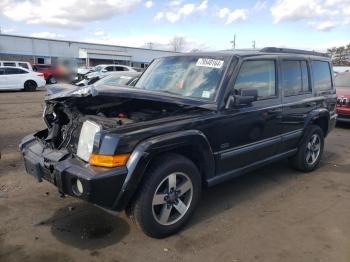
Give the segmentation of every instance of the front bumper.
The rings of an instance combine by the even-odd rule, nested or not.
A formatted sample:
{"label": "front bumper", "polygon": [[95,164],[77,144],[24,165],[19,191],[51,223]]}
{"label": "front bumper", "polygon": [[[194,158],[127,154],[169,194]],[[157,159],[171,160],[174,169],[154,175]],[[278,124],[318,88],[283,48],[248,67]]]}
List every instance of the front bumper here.
{"label": "front bumper", "polygon": [[350,123],[350,115],[338,115],[337,120],[339,122]]}
{"label": "front bumper", "polygon": [[[117,203],[128,172],[127,167],[112,168],[114,169],[91,166],[85,162],[75,157],[66,150],[56,150],[46,147],[40,139],[36,137],[35,133],[24,138],[19,146],[23,156],[27,173],[35,177],[40,183],[43,179],[55,185],[60,193],[79,198],[107,209],[118,210],[117,206],[125,206],[125,203]],[[78,178],[81,182],[84,190],[81,194],[76,190],[76,182]]]}
{"label": "front bumper", "polygon": [[341,106],[337,106],[337,115],[338,113],[337,121],[339,122],[343,122],[350,123],[350,107]]}

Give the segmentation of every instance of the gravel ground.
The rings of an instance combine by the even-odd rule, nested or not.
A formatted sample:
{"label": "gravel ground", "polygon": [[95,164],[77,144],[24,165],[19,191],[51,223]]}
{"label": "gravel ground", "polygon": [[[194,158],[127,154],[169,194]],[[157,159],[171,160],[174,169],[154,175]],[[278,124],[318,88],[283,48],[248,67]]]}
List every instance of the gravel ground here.
{"label": "gravel ground", "polygon": [[163,240],[157,240],[146,237],[121,213],[117,216],[113,216],[91,205],[69,197],[60,198],[55,188],[46,182],[38,183],[31,177],[25,174],[23,163],[18,148],[19,141],[27,134],[41,129],[44,125],[41,119],[42,103],[45,91],[31,92],[0,92],[0,149],[2,156],[0,163],[0,261],[65,261],[213,261],[295,261],[300,262],[325,261],[350,262],[350,126],[342,125],[337,127],[327,139],[322,165],[316,172],[303,174],[290,169],[286,161],[280,162],[204,191],[204,195],[199,207],[188,225],[181,233]]}

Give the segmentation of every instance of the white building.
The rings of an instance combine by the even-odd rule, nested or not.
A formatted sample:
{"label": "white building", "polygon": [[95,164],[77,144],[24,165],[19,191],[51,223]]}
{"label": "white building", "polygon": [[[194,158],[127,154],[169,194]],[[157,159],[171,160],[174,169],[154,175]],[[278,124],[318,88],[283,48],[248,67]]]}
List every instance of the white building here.
{"label": "white building", "polygon": [[120,64],[129,65],[135,67],[144,68],[155,58],[174,54],[174,52],[168,51],[110,45],[89,43],[73,41],[49,39],[14,35],[0,34],[0,60],[12,60],[27,61],[33,63],[48,64],[53,63],[58,59],[74,59],[80,65],[93,66],[99,64]]}

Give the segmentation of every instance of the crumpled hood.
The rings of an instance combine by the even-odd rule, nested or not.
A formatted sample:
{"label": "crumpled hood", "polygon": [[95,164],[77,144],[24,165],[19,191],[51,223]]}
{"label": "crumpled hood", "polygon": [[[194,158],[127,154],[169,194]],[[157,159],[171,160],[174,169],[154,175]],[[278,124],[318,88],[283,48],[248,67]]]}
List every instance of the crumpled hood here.
{"label": "crumpled hood", "polygon": [[130,87],[124,86],[111,86],[105,85],[96,87],[92,85],[81,87],[70,85],[65,86],[60,86],[48,87],[48,94],[45,100],[59,100],[67,98],[75,98],[91,96],[101,96],[126,98],[135,99],[156,101],[177,104],[204,108],[212,110],[217,110],[217,104],[215,103],[197,99],[193,99],[165,93],[157,92]]}
{"label": "crumpled hood", "polygon": [[47,95],[45,99],[46,100],[52,100],[61,98],[76,97],[82,97],[95,94],[93,89],[92,86],[86,86],[82,87],[68,84],[59,84],[61,85],[56,85],[48,86],[47,89]]}

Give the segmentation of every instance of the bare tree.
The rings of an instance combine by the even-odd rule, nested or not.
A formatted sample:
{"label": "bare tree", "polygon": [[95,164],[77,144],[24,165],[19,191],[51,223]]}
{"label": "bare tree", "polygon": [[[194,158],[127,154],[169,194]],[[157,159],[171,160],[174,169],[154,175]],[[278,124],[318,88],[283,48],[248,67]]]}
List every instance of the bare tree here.
{"label": "bare tree", "polygon": [[333,65],[340,66],[349,66],[350,64],[350,44],[346,45],[348,46],[334,47],[332,48],[327,50],[328,53],[332,58]]}
{"label": "bare tree", "polygon": [[184,47],[186,43],[186,41],[185,37],[179,36],[175,36],[170,40],[169,45],[171,46],[172,50],[176,52],[180,52],[183,51]]}

